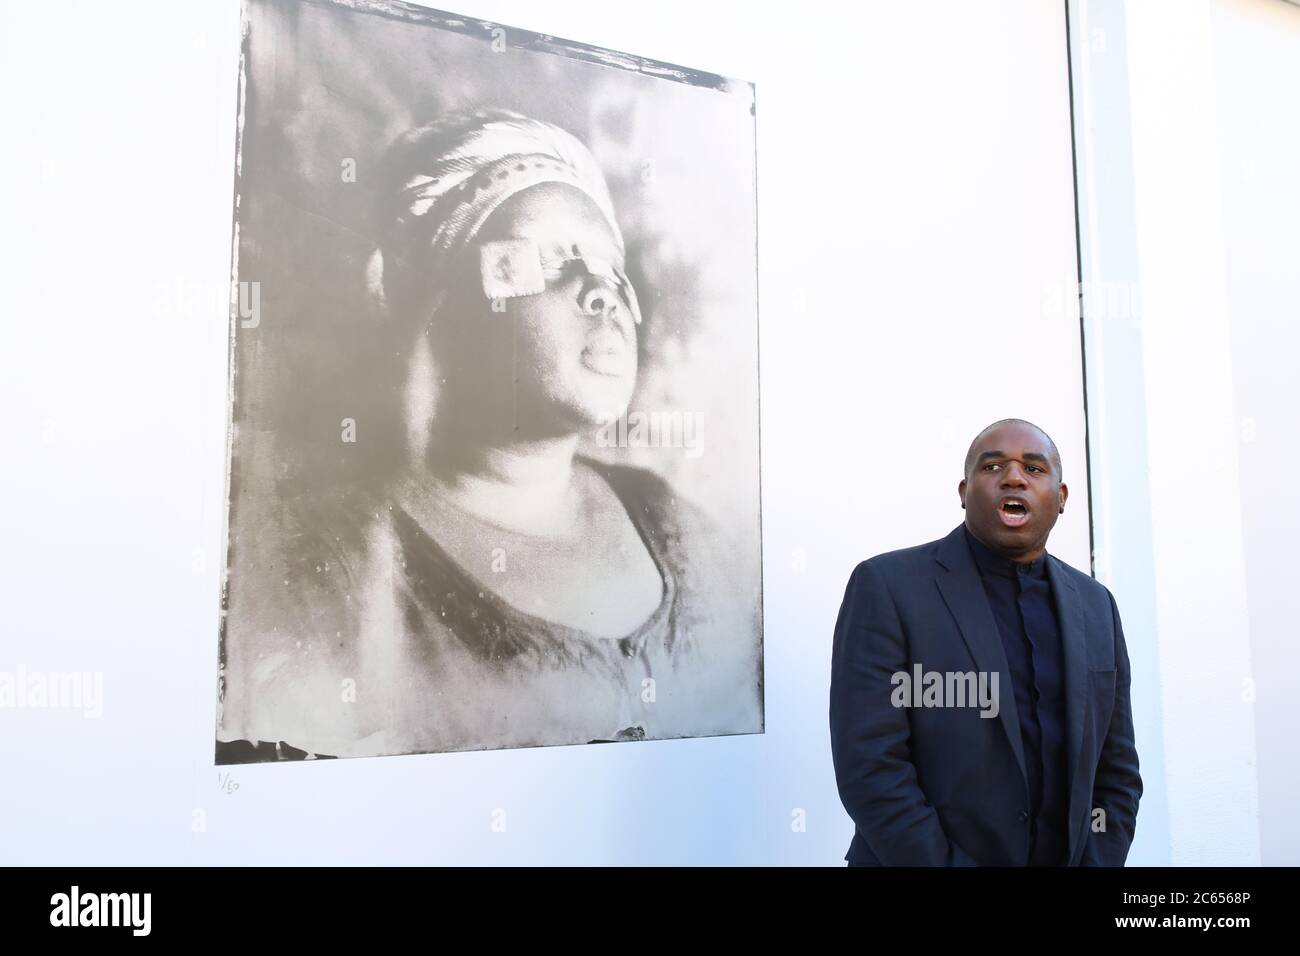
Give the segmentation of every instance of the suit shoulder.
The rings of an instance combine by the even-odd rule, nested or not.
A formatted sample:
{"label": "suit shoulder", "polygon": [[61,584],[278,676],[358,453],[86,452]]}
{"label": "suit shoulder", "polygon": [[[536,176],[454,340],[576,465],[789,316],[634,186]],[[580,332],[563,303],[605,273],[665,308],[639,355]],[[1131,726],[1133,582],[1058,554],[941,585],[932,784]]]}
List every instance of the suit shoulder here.
{"label": "suit shoulder", "polygon": [[1104,584],[1089,574],[1075,567],[1051,554],[1052,559],[1065,578],[1075,584],[1082,596],[1086,599],[1111,604],[1116,603],[1112,593]]}
{"label": "suit shoulder", "polygon": [[1065,576],[1077,585],[1086,589],[1091,593],[1101,593],[1105,591],[1104,586],[1089,574],[1077,568],[1055,555],[1049,552],[1049,558]]}
{"label": "suit shoulder", "polygon": [[901,575],[908,576],[915,574],[919,570],[929,568],[936,558],[942,538],[922,544],[881,553],[859,562],[854,571],[854,575],[876,573],[889,580]]}

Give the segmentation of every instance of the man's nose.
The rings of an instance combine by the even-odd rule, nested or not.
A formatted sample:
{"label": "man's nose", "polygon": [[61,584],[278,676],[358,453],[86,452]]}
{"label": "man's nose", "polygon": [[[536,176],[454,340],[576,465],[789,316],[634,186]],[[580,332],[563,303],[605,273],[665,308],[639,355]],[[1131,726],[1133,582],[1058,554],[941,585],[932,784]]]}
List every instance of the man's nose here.
{"label": "man's nose", "polygon": [[1009,462],[1005,469],[1002,484],[1004,486],[1025,487],[1027,483],[1020,465],[1015,462]]}

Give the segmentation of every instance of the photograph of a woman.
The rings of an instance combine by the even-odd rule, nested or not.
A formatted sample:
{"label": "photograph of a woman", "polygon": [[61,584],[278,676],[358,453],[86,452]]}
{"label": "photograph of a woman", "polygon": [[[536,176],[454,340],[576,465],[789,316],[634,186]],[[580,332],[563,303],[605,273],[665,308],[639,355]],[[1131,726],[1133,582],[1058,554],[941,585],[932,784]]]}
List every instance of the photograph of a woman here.
{"label": "photograph of a woman", "polygon": [[[263,300],[298,303],[235,333],[229,548],[222,643],[217,763],[508,748],[762,732],[763,722],[761,599],[758,550],[756,320],[724,332],[742,358],[739,378],[709,381],[707,366],[728,368],[694,335],[689,313],[709,303],[705,274],[746,257],[699,258],[685,273],[672,254],[664,211],[686,195],[621,209],[610,184],[645,186],[644,162],[619,178],[566,126],[516,108],[484,102],[480,90],[417,124],[394,116],[386,146],[374,150],[367,188],[344,194],[340,210],[369,207],[337,243],[320,234],[317,216],[259,203],[256,127],[243,133],[239,275],[265,274]],[[438,22],[394,22],[297,0],[267,0],[254,6],[248,44],[257,51],[257,24],[312,11],[354,34],[418,30],[500,70],[503,56],[478,37],[438,31]],[[686,430],[664,427],[636,442],[606,441],[637,409],[665,422],[734,425],[718,443],[683,447]],[[593,64],[550,53],[545,67],[581,90]],[[333,256],[310,282],[292,264],[306,246]],[[657,88],[720,100],[719,92],[654,78]],[[672,360],[707,367],[674,387]],[[257,103],[250,102],[246,117],[284,130]],[[643,92],[625,105],[653,113],[654,97]],[[625,239],[625,222],[642,228],[639,245]],[[258,90],[256,55],[249,57],[250,90]],[[301,177],[302,164],[289,163],[281,175]],[[706,507],[727,497],[742,507]],[[321,59],[341,56],[331,43]]]}

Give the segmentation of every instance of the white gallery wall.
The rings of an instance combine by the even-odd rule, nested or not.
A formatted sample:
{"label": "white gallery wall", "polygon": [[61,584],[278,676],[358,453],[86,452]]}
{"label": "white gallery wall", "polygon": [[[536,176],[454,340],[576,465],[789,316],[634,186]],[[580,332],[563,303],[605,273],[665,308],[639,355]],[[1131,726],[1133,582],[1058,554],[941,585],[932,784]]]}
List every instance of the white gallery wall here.
{"label": "white gallery wall", "polygon": [[[1241,532],[1241,475],[1231,369],[1231,334],[1227,306],[1220,154],[1216,134],[1214,39],[1210,4],[1127,4],[1130,94],[1133,134],[1133,194],[1142,313],[1140,317],[1148,446],[1144,471],[1150,486],[1150,530],[1154,556],[1156,628],[1162,686],[1164,743],[1172,863],[1258,863],[1258,803],[1255,773],[1254,714],[1248,691],[1251,671],[1243,538]],[[1198,471],[1206,481],[1188,480]]]}
{"label": "white gallery wall", "polygon": [[[0,668],[102,673],[102,713],[0,708],[0,863],[669,863],[840,864],[853,830],[836,794],[828,746],[827,691],[832,624],[850,571],[862,557],[940,537],[963,520],[956,491],[967,443],[984,424],[1009,415],[1035,420],[1057,439],[1072,494],[1049,550],[1088,571],[1090,532],[1082,341],[1074,299],[1077,270],[1065,6],[1055,2],[809,4],[792,20],[788,4],[666,2],[634,7],[592,2],[476,0],[455,12],[745,79],[757,83],[767,732],[761,736],[216,768],[212,754],[224,478],[227,314],[239,13],[237,2],[6,4],[3,9],[3,171],[5,319],[0,399],[10,422],[0,478]],[[1177,636],[1160,629],[1177,606],[1178,564],[1161,566],[1176,516],[1151,511],[1145,572],[1163,591],[1112,578],[1133,656],[1139,753],[1148,785],[1130,863],[1176,862],[1207,807],[1176,802],[1193,726],[1173,734],[1168,689],[1180,676]],[[1245,636],[1228,620],[1233,665],[1281,646],[1283,606],[1267,603],[1273,561],[1250,565],[1243,556],[1273,514],[1229,504],[1238,516],[1229,608],[1276,616],[1276,637]],[[1252,404],[1261,435],[1283,396],[1233,385],[1226,361],[1206,388]],[[1249,808],[1226,830],[1241,860],[1259,852]],[[1151,463],[1150,498],[1184,449],[1180,431]],[[1277,761],[1258,797],[1264,821],[1289,781]],[[1223,214],[1229,248],[1251,259],[1255,231]],[[1255,285],[1230,270],[1221,294],[1243,302]],[[1262,348],[1232,354],[1262,372],[1281,359]],[[1232,446],[1231,495],[1250,498]],[[1241,179],[1232,188],[1262,201],[1267,183]],[[1281,135],[1237,116],[1240,137]],[[1215,771],[1232,782],[1240,746]],[[1260,759],[1283,745],[1260,736]],[[1146,468],[1111,456],[1110,469]],[[1208,479],[1203,504],[1221,493]]]}
{"label": "white gallery wall", "polygon": [[1294,104],[1300,84],[1300,5],[1254,0],[1220,0],[1211,11],[1215,64],[1215,112],[1221,164],[1227,312],[1230,332],[1246,591],[1252,673],[1240,688],[1254,709],[1258,782],[1260,863],[1271,866],[1300,864],[1300,822],[1294,810],[1300,790],[1300,714],[1293,705],[1300,696],[1300,592],[1287,562],[1290,542],[1300,539],[1300,514],[1294,480],[1300,473],[1300,420],[1297,416],[1297,371],[1300,366],[1300,115]]}
{"label": "white gallery wall", "polygon": [[1300,6],[1276,0],[1123,3],[1119,0],[1079,0],[1071,5],[1079,160],[1080,205],[1097,575],[1117,593],[1129,629],[1138,626],[1153,639],[1133,647],[1135,720],[1159,738],[1145,766],[1163,786],[1144,796],[1138,843],[1156,863],[1294,865],[1300,861],[1300,833],[1292,810],[1300,783],[1293,701],[1300,690],[1300,650],[1295,641],[1296,596],[1286,564],[1287,542],[1299,529],[1289,482],[1297,466],[1296,364],[1300,290],[1300,178],[1295,161],[1300,125],[1293,103],[1300,59]]}

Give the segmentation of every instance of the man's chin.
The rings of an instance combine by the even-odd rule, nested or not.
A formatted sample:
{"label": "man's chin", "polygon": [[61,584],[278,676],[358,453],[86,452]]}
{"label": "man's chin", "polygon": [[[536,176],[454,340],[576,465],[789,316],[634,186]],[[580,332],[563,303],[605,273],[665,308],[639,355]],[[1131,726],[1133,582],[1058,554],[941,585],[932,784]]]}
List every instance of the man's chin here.
{"label": "man's chin", "polygon": [[1006,527],[999,523],[991,528],[990,541],[1014,560],[1020,555],[1031,553],[1045,546],[1045,539],[1040,529],[1032,527],[1028,524],[1018,527]]}
{"label": "man's chin", "polygon": [[1009,527],[1002,524],[997,517],[993,516],[990,520],[982,523],[977,530],[977,537],[989,545],[995,545],[1003,549],[1021,549],[1029,545],[1035,537],[1028,524],[1018,527]]}

